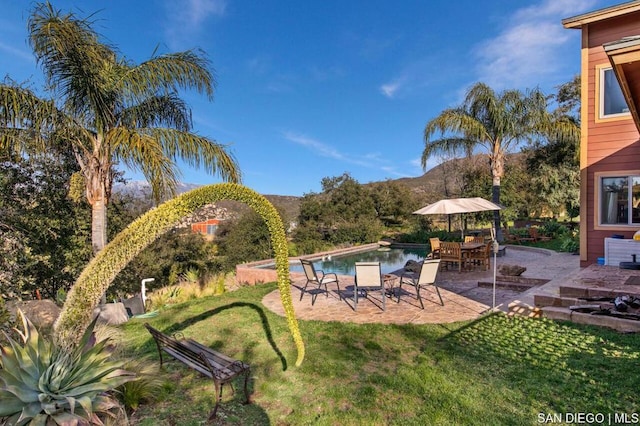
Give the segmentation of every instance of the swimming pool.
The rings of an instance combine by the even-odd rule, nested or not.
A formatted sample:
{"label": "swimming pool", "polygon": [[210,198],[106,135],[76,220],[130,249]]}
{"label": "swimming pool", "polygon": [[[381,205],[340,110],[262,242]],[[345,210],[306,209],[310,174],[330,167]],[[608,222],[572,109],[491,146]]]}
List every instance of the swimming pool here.
{"label": "swimming pool", "polygon": [[[311,258],[316,269],[319,269],[326,273],[332,272],[341,275],[355,275],[355,262],[366,262],[377,261],[381,263],[381,269],[382,273],[389,273],[395,271],[404,267],[407,261],[411,260],[420,261],[425,258],[427,252],[426,248],[389,248],[383,247],[374,250],[324,258],[325,259],[315,259]],[[299,262],[290,264],[290,272],[303,272],[302,265]]]}

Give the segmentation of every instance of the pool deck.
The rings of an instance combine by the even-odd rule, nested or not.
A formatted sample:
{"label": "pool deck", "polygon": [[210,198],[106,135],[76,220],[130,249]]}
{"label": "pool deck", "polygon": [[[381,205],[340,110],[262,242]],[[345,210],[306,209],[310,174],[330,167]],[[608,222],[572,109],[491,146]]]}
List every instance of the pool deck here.
{"label": "pool deck", "polygon": [[[381,298],[379,291],[366,298],[360,297],[357,310],[354,309],[353,294],[354,276],[339,276],[341,299],[336,285],[329,285],[329,293],[312,288],[301,294],[306,280],[302,274],[292,274],[291,293],[297,318],[303,320],[334,321],[360,323],[415,324],[438,323],[448,323],[475,319],[491,310],[493,302],[493,289],[478,286],[478,282],[492,282],[493,278],[493,263],[490,271],[478,271],[462,272],[442,270],[438,273],[437,282],[445,306],[440,305],[437,295],[431,286],[421,291],[424,305],[422,309],[412,286],[403,286],[399,304],[396,297],[386,297],[386,312],[382,310]],[[579,257],[568,253],[558,253],[542,249],[509,245],[504,256],[497,258],[497,268],[505,264],[522,266],[527,268],[521,277],[549,280],[549,285],[566,280],[579,271]],[[498,309],[507,310],[509,305],[515,301],[533,304],[532,297],[526,292],[499,287],[496,291],[496,304]],[[269,309],[283,317],[284,312],[280,299],[279,291],[275,290],[264,297],[262,303]],[[398,275],[403,271],[398,271],[394,275]]]}

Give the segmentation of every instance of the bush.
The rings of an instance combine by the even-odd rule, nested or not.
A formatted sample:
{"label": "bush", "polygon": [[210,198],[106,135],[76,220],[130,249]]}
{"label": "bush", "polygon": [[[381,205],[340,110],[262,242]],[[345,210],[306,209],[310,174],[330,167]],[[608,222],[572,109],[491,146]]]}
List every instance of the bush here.
{"label": "bush", "polygon": [[577,253],[579,252],[580,243],[579,238],[577,232],[570,232],[560,237],[560,250],[564,252]]}

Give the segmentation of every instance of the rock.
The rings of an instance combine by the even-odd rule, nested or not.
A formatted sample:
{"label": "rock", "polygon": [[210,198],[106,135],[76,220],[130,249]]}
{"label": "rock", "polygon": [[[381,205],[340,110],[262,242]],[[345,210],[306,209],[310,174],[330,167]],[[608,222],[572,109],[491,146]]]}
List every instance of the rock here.
{"label": "rock", "polygon": [[45,328],[51,328],[62,310],[51,300],[45,299],[43,300],[15,301],[7,302],[6,306],[12,317],[15,319],[17,314],[17,309],[20,309],[25,315],[38,329]]}
{"label": "rock", "polygon": [[405,271],[412,272],[419,272],[421,268],[421,264],[418,262],[414,260],[408,260],[405,265],[404,267]]}
{"label": "rock", "polygon": [[109,325],[118,325],[127,322],[129,319],[125,306],[121,301],[116,303],[108,303],[104,305],[100,305],[94,309],[93,316],[99,316],[98,323],[105,323]]}
{"label": "rock", "polygon": [[526,271],[526,267],[524,267],[517,265],[512,265],[504,264],[499,267],[498,271],[501,275],[508,276],[519,276]]}

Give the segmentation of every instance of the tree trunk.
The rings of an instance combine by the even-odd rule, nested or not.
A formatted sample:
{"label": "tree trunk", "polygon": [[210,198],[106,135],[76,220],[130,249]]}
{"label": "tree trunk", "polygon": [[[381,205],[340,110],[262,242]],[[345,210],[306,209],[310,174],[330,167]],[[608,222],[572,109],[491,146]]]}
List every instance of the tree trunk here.
{"label": "tree trunk", "polygon": [[[501,178],[504,174],[504,154],[502,151],[501,144],[498,139],[493,145],[490,157],[490,163],[492,175],[492,202],[496,204],[500,205]],[[496,210],[494,213],[494,225],[496,234],[495,238],[500,243],[504,242],[504,237],[501,226],[501,219],[500,210]]]}
{"label": "tree trunk", "polygon": [[107,242],[107,207],[104,198],[93,201],[92,207],[92,247],[94,256],[106,246]]}
{"label": "tree trunk", "polygon": [[[500,210],[494,210],[494,225],[496,232],[496,240],[500,243],[504,242],[504,237],[501,226],[501,219]],[[499,182],[496,186],[495,183],[492,187],[492,201],[496,204],[500,204],[500,195],[501,187]]]}
{"label": "tree trunk", "polygon": [[[94,200],[92,207],[92,247],[94,256],[106,246],[107,242],[107,206],[103,197],[102,199]],[[101,297],[101,304],[106,304],[106,293],[103,293]]]}

